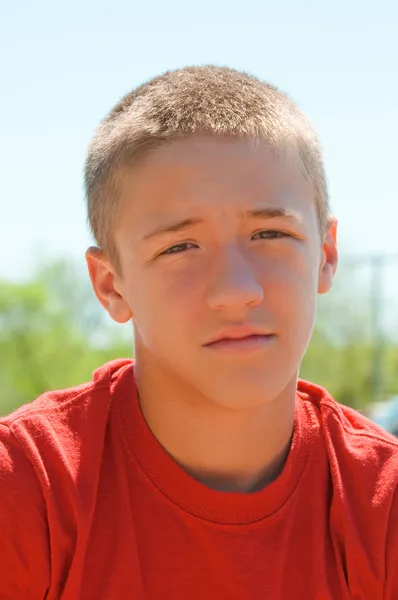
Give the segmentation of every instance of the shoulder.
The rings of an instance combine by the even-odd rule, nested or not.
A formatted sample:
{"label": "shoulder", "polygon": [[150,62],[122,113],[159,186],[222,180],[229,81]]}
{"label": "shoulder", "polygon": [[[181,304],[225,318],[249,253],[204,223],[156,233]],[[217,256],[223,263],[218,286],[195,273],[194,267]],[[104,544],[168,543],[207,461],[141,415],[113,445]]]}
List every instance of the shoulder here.
{"label": "shoulder", "polygon": [[299,380],[299,395],[315,422],[324,446],[327,456],[331,478],[336,500],[346,505],[351,504],[359,513],[362,509],[365,516],[371,508],[374,518],[377,512],[383,520],[391,513],[398,486],[398,439],[388,433],[365,416],[357,411],[336,402],[326,390],[314,384]]}
{"label": "shoulder", "polygon": [[[0,420],[0,547],[4,550],[0,564],[1,588],[7,598],[32,596],[44,598],[52,580],[51,562],[55,555],[59,560],[58,568],[68,570],[72,559],[80,521],[88,520],[92,505],[88,500],[96,491],[96,478],[100,470],[102,454],[112,398],[112,389],[119,379],[119,375],[132,361],[127,360],[108,363],[96,371],[91,382],[76,387],[46,393],[32,402]],[[84,505],[86,512],[81,511]]]}
{"label": "shoulder", "polygon": [[396,568],[398,557],[398,439],[386,432],[362,414],[335,401],[323,388],[307,382],[299,381],[299,396],[310,413],[319,433],[326,452],[329,469],[330,493],[330,524],[333,529],[336,542],[344,554],[347,568],[351,565],[354,573],[372,573],[378,582],[384,581],[384,597],[389,599],[398,598],[398,572]]}
{"label": "shoulder", "polygon": [[298,389],[299,395],[318,423],[326,445],[329,449],[333,448],[336,457],[345,458],[353,467],[356,463],[360,467],[375,468],[387,463],[393,473],[398,474],[398,439],[384,430],[363,414],[351,408],[338,403],[324,388],[309,382],[300,379]]}
{"label": "shoulder", "polygon": [[28,404],[21,407],[9,415],[0,419],[0,442],[2,446],[0,457],[0,471],[6,471],[8,460],[16,460],[12,448],[19,448],[18,453],[26,457],[38,472],[44,462],[50,460],[53,455],[63,456],[66,461],[72,464],[84,441],[92,442],[103,434],[109,416],[112,385],[125,366],[133,362],[128,359],[108,362],[93,373],[92,381],[70,388],[47,392]]}
{"label": "shoulder", "polygon": [[28,404],[22,406],[8,415],[0,418],[0,425],[7,427],[11,430],[16,431],[21,427],[33,421],[37,424],[49,422],[56,420],[62,421],[68,416],[79,415],[85,420],[88,416],[87,411],[101,409],[101,401],[108,402],[113,382],[117,380],[119,373],[127,366],[132,365],[132,359],[118,359],[106,363],[94,371],[91,381],[72,387],[59,390],[54,390],[46,392]]}

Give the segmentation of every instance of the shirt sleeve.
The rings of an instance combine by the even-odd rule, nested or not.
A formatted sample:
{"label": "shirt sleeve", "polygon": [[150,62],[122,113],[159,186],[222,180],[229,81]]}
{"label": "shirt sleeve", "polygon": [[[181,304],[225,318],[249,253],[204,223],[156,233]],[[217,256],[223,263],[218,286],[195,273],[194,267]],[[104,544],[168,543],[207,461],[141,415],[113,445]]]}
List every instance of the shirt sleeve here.
{"label": "shirt sleeve", "polygon": [[386,580],[384,600],[398,600],[398,482],[397,482],[393,501],[391,509],[387,534],[386,555]]}
{"label": "shirt sleeve", "polygon": [[5,600],[14,600],[18,598],[29,600],[43,600],[46,596],[49,587],[50,569],[48,527],[45,504],[39,481],[31,464],[24,454],[14,436],[7,426],[0,424],[0,547],[1,551],[0,570],[0,599]]}

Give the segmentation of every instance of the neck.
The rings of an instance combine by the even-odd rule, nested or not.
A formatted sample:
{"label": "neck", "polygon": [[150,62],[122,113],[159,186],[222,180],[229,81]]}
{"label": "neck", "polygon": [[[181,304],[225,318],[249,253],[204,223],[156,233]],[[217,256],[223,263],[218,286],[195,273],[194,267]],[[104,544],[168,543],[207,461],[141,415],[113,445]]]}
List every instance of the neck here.
{"label": "neck", "polygon": [[152,432],[162,446],[181,467],[194,478],[211,488],[219,491],[248,493],[257,491],[273,481],[281,472],[288,455],[293,431],[297,377],[292,380],[281,394],[267,405],[259,405],[249,410],[233,410],[206,399],[173,374],[158,365],[150,365],[146,360],[140,361],[138,356],[135,370],[141,408],[145,419]]}

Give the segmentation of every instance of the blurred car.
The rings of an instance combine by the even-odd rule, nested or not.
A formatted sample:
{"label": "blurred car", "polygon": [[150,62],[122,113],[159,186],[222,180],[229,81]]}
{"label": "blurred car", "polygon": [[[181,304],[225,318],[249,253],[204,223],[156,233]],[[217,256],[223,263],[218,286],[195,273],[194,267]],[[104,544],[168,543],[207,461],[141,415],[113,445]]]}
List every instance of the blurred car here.
{"label": "blurred car", "polygon": [[398,394],[384,401],[378,402],[372,405],[369,410],[368,413],[369,418],[384,429],[398,437]]}

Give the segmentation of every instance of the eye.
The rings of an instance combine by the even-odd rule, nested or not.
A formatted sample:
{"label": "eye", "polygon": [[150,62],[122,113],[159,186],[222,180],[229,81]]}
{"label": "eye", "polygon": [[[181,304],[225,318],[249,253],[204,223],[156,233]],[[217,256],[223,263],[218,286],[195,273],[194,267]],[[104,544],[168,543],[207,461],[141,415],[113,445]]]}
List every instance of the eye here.
{"label": "eye", "polygon": [[252,239],[276,239],[285,237],[289,237],[289,234],[286,233],[281,231],[273,230],[264,230],[258,232],[254,234]]}
{"label": "eye", "polygon": [[196,245],[192,243],[185,242],[183,243],[177,244],[170,247],[159,254],[162,255],[168,255],[182,253],[192,248],[196,248],[197,246]]}

